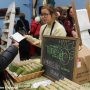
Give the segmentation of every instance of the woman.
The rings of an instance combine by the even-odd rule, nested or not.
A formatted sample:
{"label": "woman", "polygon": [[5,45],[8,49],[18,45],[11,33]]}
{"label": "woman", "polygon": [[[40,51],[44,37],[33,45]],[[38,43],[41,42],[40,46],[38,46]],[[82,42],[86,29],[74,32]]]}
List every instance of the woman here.
{"label": "woman", "polygon": [[54,36],[61,36],[65,37],[66,36],[66,32],[64,28],[59,22],[55,20],[56,16],[55,15],[56,11],[54,7],[53,6],[45,5],[47,6],[43,6],[41,10],[41,18],[44,23],[47,23],[43,25],[42,25],[40,29],[40,35],[39,39],[34,38],[31,36],[27,35],[25,36],[28,41],[35,45],[41,46],[40,45],[40,44],[42,40],[42,36],[45,35],[51,36],[49,35]]}
{"label": "woman", "polygon": [[63,25],[63,22],[65,18],[63,14],[64,11],[62,7],[58,7],[54,8],[56,9],[56,18],[59,23]]}
{"label": "woman", "polygon": [[4,87],[3,81],[5,78],[5,72],[4,74],[5,69],[12,61],[17,54],[18,52],[18,48],[19,44],[17,42],[7,48],[1,55],[0,53],[0,90],[5,90]]}
{"label": "woman", "polygon": [[75,24],[74,15],[73,8],[71,7],[69,7],[67,11],[67,16],[65,20],[64,21],[64,26],[66,30],[68,38],[69,37],[77,37],[77,34],[75,30]]}

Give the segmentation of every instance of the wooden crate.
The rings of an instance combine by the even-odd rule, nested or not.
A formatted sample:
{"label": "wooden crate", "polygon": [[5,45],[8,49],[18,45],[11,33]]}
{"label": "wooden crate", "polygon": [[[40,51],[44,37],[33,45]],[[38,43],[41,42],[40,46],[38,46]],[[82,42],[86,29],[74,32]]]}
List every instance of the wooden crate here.
{"label": "wooden crate", "polygon": [[39,77],[43,74],[44,70],[32,73],[20,76],[16,76],[12,75],[11,71],[10,70],[6,70],[7,72],[14,81],[19,83],[20,82],[32,79]]}

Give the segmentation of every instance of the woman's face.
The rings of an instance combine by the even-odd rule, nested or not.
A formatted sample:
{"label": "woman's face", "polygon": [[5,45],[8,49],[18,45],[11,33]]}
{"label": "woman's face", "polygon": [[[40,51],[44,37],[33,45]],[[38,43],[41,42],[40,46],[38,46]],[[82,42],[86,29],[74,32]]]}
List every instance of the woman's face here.
{"label": "woman's face", "polygon": [[74,15],[73,8],[71,8],[69,13],[72,18]]}
{"label": "woman's face", "polygon": [[50,13],[47,9],[42,9],[41,12],[41,16],[43,23],[51,24],[52,20],[52,17]]}

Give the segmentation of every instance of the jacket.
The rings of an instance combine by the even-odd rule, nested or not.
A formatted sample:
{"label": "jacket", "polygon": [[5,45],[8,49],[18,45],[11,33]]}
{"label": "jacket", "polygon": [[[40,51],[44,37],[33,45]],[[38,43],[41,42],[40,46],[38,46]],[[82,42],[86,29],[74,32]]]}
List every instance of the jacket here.
{"label": "jacket", "polygon": [[31,27],[30,34],[34,37],[39,38],[39,34],[41,25],[40,23],[35,21],[34,19],[31,23]]}
{"label": "jacket", "polygon": [[[15,46],[12,45],[8,47],[5,51],[0,54],[0,87],[4,87],[3,81],[5,78],[5,73],[4,72],[6,67],[12,62],[14,58],[17,54],[18,52],[18,48]],[[3,88],[2,90],[4,90]]]}
{"label": "jacket", "polygon": [[29,24],[28,20],[24,19],[20,20],[22,19],[18,20],[14,28],[15,28],[15,31],[18,32],[21,30],[25,30],[28,34],[29,30]]}

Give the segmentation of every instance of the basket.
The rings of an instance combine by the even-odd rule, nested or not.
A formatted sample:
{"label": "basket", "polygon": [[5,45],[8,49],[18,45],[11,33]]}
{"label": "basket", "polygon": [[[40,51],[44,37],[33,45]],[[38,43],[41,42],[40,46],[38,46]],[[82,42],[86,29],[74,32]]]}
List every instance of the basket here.
{"label": "basket", "polygon": [[19,83],[20,82],[32,79],[39,77],[43,74],[44,70],[32,73],[24,75],[18,77],[11,74],[11,71],[7,69],[6,71],[7,71],[10,76],[14,81]]}

